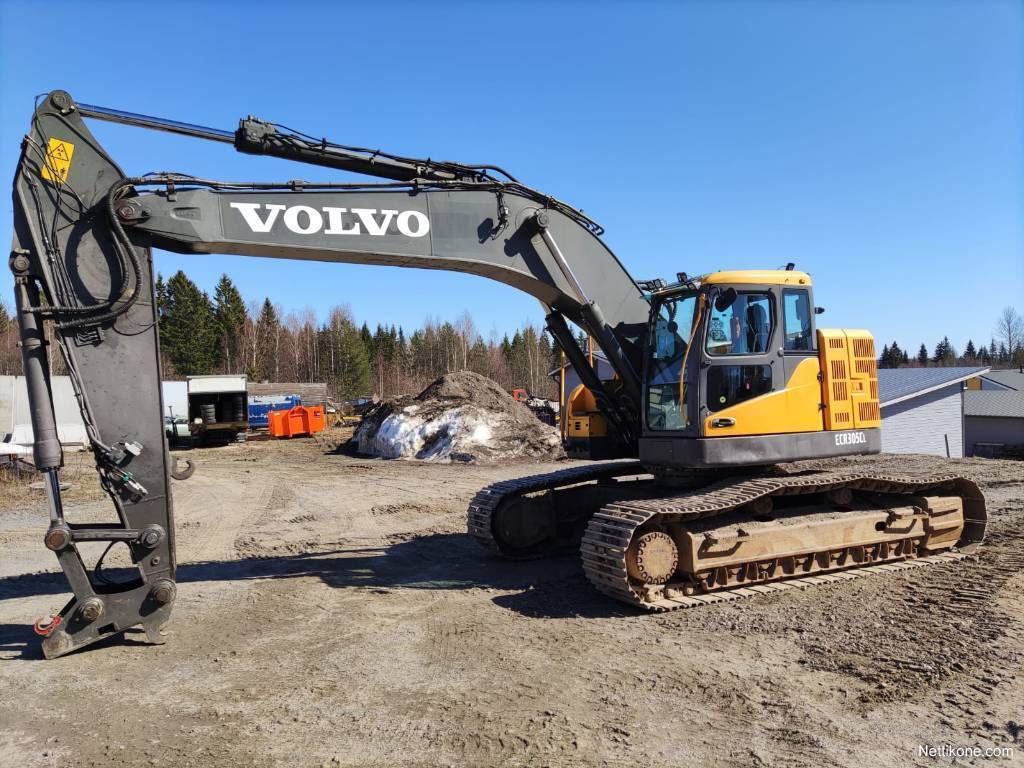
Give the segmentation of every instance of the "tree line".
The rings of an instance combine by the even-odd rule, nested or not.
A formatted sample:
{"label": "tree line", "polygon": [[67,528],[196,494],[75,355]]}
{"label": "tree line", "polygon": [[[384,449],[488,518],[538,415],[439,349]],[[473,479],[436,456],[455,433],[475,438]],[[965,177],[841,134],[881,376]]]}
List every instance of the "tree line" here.
{"label": "tree line", "polygon": [[1024,317],[1012,307],[1008,306],[1000,314],[989,342],[976,345],[969,339],[962,352],[958,351],[945,335],[931,350],[922,342],[915,354],[901,347],[896,341],[884,345],[878,360],[879,368],[974,366],[991,366],[995,368],[1008,368],[1024,365]]}
{"label": "tree line", "polygon": [[268,297],[261,302],[246,302],[228,275],[222,275],[211,298],[180,270],[166,281],[159,274],[155,285],[164,378],[221,373],[244,373],[254,381],[326,382],[333,396],[341,400],[370,395],[385,397],[418,392],[437,377],[458,370],[470,370],[489,377],[508,390],[519,387],[542,396],[552,396],[555,386],[546,373],[559,364],[557,351],[545,333],[527,322],[510,336],[485,340],[476,329],[468,311],[454,322],[430,319],[409,334],[401,326],[358,324],[347,306],[335,306],[322,322],[312,310],[286,312]]}
{"label": "tree line", "polygon": [[[546,373],[560,364],[557,349],[541,329],[527,322],[510,337],[483,339],[468,312],[453,322],[430,319],[409,335],[402,327],[358,325],[348,306],[334,306],[322,322],[311,309],[287,313],[269,299],[247,303],[226,273],[218,282],[212,299],[180,270],[167,280],[158,275],[156,284],[163,376],[168,379],[215,373],[245,374],[255,381],[326,382],[333,396],[342,400],[373,394],[384,397],[417,392],[440,375],[465,368],[489,377],[508,390],[519,387],[541,396],[555,397],[558,389]],[[915,354],[895,342],[884,344],[877,362],[880,368],[984,365],[1002,369],[1024,365],[1024,317],[1011,306],[1001,311],[988,344],[969,341],[960,353],[946,335],[930,349],[922,342]],[[6,305],[0,300],[0,374],[11,375],[23,372],[16,324]],[[65,374],[63,360],[52,343],[48,348],[52,372]]]}

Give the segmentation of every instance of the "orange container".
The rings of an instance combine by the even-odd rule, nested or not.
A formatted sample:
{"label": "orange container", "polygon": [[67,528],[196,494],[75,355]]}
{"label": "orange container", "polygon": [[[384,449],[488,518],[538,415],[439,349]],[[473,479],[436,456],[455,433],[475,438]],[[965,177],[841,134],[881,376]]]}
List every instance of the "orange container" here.
{"label": "orange container", "polygon": [[324,408],[320,406],[309,407],[297,406],[289,410],[277,410],[268,412],[268,427],[270,435],[281,438],[288,438],[305,435],[311,435],[324,429],[326,425]]}

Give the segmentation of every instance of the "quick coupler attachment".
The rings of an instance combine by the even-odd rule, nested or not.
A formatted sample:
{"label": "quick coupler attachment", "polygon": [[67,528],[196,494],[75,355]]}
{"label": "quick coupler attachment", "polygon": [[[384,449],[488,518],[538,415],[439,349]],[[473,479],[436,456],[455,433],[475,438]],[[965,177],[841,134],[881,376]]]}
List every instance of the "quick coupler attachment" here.
{"label": "quick coupler attachment", "polygon": [[110,547],[121,541],[128,545],[138,567],[143,556],[148,565],[159,558],[151,555],[165,539],[167,533],[158,526],[150,526],[141,531],[93,524],[72,524],[55,520],[44,536],[44,544],[55,553],[74,595],[57,615],[38,621],[33,629],[43,637],[42,650],[45,658],[52,659],[122,632],[137,625],[141,625],[150,643],[165,642],[164,627],[169,619],[177,592],[172,567],[144,570],[140,565],[138,577],[127,582],[109,583],[103,580],[99,566],[90,578],[76,544],[83,541],[109,542]]}

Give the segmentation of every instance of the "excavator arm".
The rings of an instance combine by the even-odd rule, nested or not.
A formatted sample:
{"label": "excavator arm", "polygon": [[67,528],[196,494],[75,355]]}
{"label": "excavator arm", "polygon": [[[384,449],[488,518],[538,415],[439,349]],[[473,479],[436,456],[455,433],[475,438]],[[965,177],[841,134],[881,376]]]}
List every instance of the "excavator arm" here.
{"label": "excavator arm", "polygon": [[[159,642],[176,596],[171,464],[163,433],[157,317],[153,286],[152,247],[184,253],[218,253],[461,271],[498,280],[535,296],[545,307],[548,328],[595,397],[628,455],[635,455],[639,432],[640,372],[650,305],[632,278],[599,238],[600,228],[576,209],[524,186],[499,168],[414,159],[317,140],[250,117],[233,133],[75,104],[67,92],[54,91],[37,106],[14,179],[14,242],[10,259],[34,435],[34,462],[44,476],[50,520],[44,543],[55,552],[75,596],[55,618],[38,626],[46,657],[55,657],[140,624],[151,641]],[[232,143],[239,151],[276,156],[388,179],[377,183],[230,183],[166,173],[128,179],[102,148],[82,120],[87,116]],[[102,485],[114,507],[107,523],[73,523],[62,512],[59,474],[64,460],[54,418],[50,368],[54,353],[62,356],[77,396]],[[124,543],[138,572],[134,579],[114,583],[85,565],[80,546],[90,542],[108,547]],[[619,376],[614,390],[599,380],[569,329],[568,320],[593,335]],[[45,324],[52,323],[58,350],[49,349]]]}

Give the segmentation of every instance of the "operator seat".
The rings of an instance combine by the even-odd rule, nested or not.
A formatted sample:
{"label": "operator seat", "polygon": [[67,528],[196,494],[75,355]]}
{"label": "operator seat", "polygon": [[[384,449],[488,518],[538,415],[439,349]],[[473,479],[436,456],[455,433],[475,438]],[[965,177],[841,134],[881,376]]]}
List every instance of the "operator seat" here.
{"label": "operator seat", "polygon": [[748,345],[748,350],[752,353],[763,353],[767,351],[769,341],[770,329],[766,310],[760,304],[752,304],[747,307]]}

